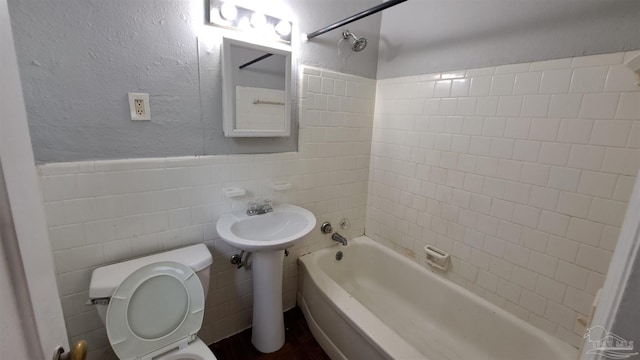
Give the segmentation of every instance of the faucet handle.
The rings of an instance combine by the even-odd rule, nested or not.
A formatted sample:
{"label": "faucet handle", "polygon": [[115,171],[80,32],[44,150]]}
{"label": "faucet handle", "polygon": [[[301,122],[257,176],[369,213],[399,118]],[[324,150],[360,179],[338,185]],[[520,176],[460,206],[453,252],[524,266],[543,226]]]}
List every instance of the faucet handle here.
{"label": "faucet handle", "polygon": [[267,209],[272,209],[272,200],[268,199],[265,199],[263,202],[263,207]]}
{"label": "faucet handle", "polygon": [[247,205],[249,211],[256,211],[257,209],[257,202],[249,202]]}

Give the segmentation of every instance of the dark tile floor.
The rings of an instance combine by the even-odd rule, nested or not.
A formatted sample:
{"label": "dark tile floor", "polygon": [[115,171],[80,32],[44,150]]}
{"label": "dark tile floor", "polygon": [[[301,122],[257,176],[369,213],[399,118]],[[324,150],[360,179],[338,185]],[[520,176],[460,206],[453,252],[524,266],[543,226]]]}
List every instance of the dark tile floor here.
{"label": "dark tile floor", "polygon": [[286,338],[284,346],[279,350],[270,354],[263,354],[257,351],[251,343],[251,328],[240,333],[213,344],[210,348],[216,356],[218,360],[241,360],[250,359],[273,360],[330,360],[314,338],[311,333],[300,309],[296,307],[284,313],[285,329],[285,334]]}

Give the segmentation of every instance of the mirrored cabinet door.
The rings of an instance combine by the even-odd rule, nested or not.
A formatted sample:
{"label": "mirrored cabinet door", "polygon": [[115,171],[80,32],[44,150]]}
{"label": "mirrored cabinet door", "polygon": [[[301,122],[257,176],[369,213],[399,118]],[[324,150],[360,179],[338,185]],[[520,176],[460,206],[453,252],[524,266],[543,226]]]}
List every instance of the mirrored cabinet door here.
{"label": "mirrored cabinet door", "polygon": [[223,42],[223,98],[224,132],[226,137],[284,137],[290,135],[291,127],[291,108],[292,104],[291,83],[291,52],[287,46],[277,44],[270,46],[224,37]]}

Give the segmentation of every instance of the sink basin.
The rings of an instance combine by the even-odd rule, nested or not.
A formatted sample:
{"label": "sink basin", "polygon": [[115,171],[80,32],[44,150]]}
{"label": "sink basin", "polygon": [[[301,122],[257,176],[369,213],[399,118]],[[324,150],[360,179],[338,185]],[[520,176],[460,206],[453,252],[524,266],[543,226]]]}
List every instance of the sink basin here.
{"label": "sink basin", "polygon": [[286,204],[274,205],[273,212],[261,215],[247,216],[245,209],[222,215],[217,222],[217,231],[221,238],[232,246],[242,250],[254,252],[281,250],[292,246],[295,241],[306,235],[315,227],[316,221],[315,217],[310,211],[294,205]]}
{"label": "sink basin", "polygon": [[224,241],[236,248],[251,252],[251,267],[253,279],[253,299],[252,343],[256,349],[264,353],[270,353],[276,351],[282,347],[285,341],[282,299],[282,285],[284,254],[282,250],[292,246],[294,242],[306,235],[315,227],[316,219],[311,212],[303,208],[288,204],[274,205],[272,212],[266,214],[249,216],[242,210],[222,215],[217,222],[217,232]]}

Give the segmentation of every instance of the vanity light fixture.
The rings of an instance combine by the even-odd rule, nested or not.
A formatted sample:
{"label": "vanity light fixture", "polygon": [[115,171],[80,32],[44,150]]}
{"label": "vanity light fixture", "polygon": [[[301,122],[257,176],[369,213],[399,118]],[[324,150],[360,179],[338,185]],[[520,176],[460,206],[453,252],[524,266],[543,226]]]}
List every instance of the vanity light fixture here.
{"label": "vanity light fixture", "polygon": [[259,32],[260,37],[266,34],[276,40],[289,44],[291,43],[292,25],[290,21],[278,18],[268,15],[240,6],[234,4],[228,1],[209,0],[208,24],[212,25],[219,26],[224,28],[249,32]]}
{"label": "vanity light fixture", "polygon": [[228,3],[224,3],[220,6],[219,11],[220,15],[224,20],[231,21],[235,20],[238,14],[238,11],[235,5]]}
{"label": "vanity light fixture", "polygon": [[251,15],[250,20],[250,22],[253,28],[258,29],[262,29],[267,25],[267,21],[265,16],[263,14],[256,12],[255,12]]}
{"label": "vanity light fixture", "polygon": [[280,36],[287,36],[291,34],[291,25],[288,21],[284,21],[282,20],[276,25],[275,30]]}

